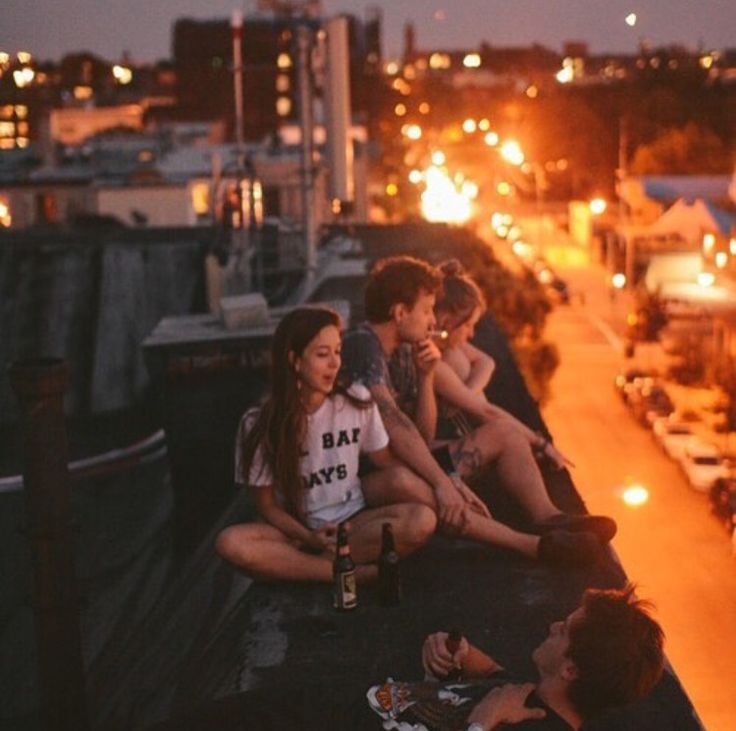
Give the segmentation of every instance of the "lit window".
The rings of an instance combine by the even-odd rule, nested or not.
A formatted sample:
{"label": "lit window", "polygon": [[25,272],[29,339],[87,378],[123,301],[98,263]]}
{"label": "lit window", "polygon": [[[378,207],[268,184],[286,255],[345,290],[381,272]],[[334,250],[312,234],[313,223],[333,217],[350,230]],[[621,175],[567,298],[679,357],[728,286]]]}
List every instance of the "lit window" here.
{"label": "lit window", "polygon": [[284,93],[289,91],[291,83],[288,75],[284,74],[280,74],[276,77],[276,81],[275,85],[277,92]]}
{"label": "lit window", "polygon": [[[15,113],[18,119],[25,119],[28,113],[28,109],[26,105],[15,105]],[[12,107],[7,106],[5,109],[10,109],[12,113]]]}
{"label": "lit window", "polygon": [[4,121],[0,123],[0,138],[14,138],[16,134],[16,127],[14,122]]}
{"label": "lit window", "polygon": [[93,89],[89,86],[75,86],[73,92],[74,98],[81,101],[88,100],[93,96]]}
{"label": "lit window", "polygon": [[17,137],[15,141],[16,141],[16,145],[20,148],[27,148],[29,144],[29,138],[25,137]]}
{"label": "lit window", "polygon": [[286,117],[291,113],[292,107],[292,102],[290,98],[285,96],[277,98],[276,105],[276,110],[278,115],[282,117]]}
{"label": "lit window", "polygon": [[7,228],[11,226],[12,221],[12,217],[10,211],[9,201],[5,198],[0,198],[0,227],[4,227]]}
{"label": "lit window", "polygon": [[481,65],[481,56],[477,53],[470,53],[466,54],[463,60],[463,65],[467,68],[479,68]]}
{"label": "lit window", "polygon": [[449,55],[444,53],[432,53],[429,59],[429,64],[430,68],[435,69],[446,69],[450,68],[451,64],[451,60]]}
{"label": "lit window", "polygon": [[278,54],[277,59],[277,67],[280,69],[287,69],[291,68],[293,64],[290,55],[283,52]]}
{"label": "lit window", "polygon": [[129,84],[132,80],[133,74],[131,69],[127,67],[120,65],[114,65],[112,71],[113,75],[117,82],[123,85]]}
{"label": "lit window", "polygon": [[35,77],[35,73],[33,69],[29,67],[23,67],[25,68],[13,70],[13,80],[18,88],[23,88],[31,84]]}
{"label": "lit window", "polygon": [[0,137],[0,148],[5,150],[9,149],[13,149],[15,146],[15,142],[13,138],[4,138]]}
{"label": "lit window", "polygon": [[18,135],[23,136],[28,136],[29,128],[28,122],[24,122],[17,123],[17,131]]}
{"label": "lit window", "polygon": [[191,188],[191,198],[193,210],[197,216],[204,216],[208,214],[210,210],[209,199],[210,187],[208,183],[204,182],[195,182]]}
{"label": "lit window", "polygon": [[17,54],[17,59],[19,63],[24,64],[28,64],[32,61],[32,56],[29,52],[23,51],[19,51]]}

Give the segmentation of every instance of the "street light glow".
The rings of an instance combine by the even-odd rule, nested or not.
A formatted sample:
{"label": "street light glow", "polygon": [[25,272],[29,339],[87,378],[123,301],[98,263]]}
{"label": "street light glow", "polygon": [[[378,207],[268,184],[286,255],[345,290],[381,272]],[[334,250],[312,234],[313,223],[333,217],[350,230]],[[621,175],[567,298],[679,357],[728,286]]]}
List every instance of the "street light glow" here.
{"label": "street light glow", "polygon": [[465,223],[471,216],[472,211],[470,198],[462,190],[458,190],[454,182],[447,175],[446,171],[435,166],[431,166],[426,172],[425,178],[426,188],[421,197],[422,212],[425,219],[430,222]]}
{"label": "street light glow", "polygon": [[715,254],[715,264],[717,268],[723,269],[727,265],[729,256],[727,252],[720,251]]}
{"label": "street light glow", "polygon": [[518,142],[514,140],[507,140],[502,145],[500,149],[501,155],[506,161],[515,166],[521,166],[525,160],[524,154]]}
{"label": "street light glow", "polygon": [[714,284],[715,280],[715,275],[711,272],[700,272],[697,276],[697,282],[700,287],[705,288],[709,288]]}
{"label": "street light glow", "polygon": [[475,120],[471,118],[463,120],[462,128],[465,133],[470,134],[474,133],[477,128],[477,124]]}
{"label": "street light glow", "polygon": [[618,272],[612,275],[611,281],[612,285],[615,289],[623,289],[626,284],[626,275],[620,272]]}
{"label": "street light glow", "polygon": [[711,233],[706,233],[703,237],[703,249],[705,253],[709,253],[715,245],[716,241],[715,235]]}
{"label": "street light glow", "polygon": [[495,147],[499,142],[499,138],[498,134],[494,131],[490,131],[485,134],[484,140],[485,144],[491,147]]}
{"label": "street light glow", "polygon": [[445,153],[439,150],[435,150],[432,154],[431,158],[433,165],[440,166],[444,165],[446,161],[446,157]]}
{"label": "street light glow", "polygon": [[649,492],[647,488],[642,485],[636,484],[628,487],[623,491],[622,497],[625,504],[630,507],[639,507],[647,503],[649,499]]}
{"label": "street light glow", "polygon": [[423,175],[421,171],[417,169],[410,170],[408,177],[409,181],[414,184],[417,184],[421,182],[423,178]]}
{"label": "street light glow", "polygon": [[421,139],[422,135],[422,128],[416,124],[412,124],[407,127],[406,136],[411,140],[415,141]]}
{"label": "street light glow", "polygon": [[627,15],[625,19],[626,24],[630,27],[634,27],[636,25],[637,21],[637,14],[632,12]]}
{"label": "street light glow", "polygon": [[607,205],[606,201],[601,198],[595,198],[590,201],[589,206],[590,210],[593,215],[600,215],[606,211]]}

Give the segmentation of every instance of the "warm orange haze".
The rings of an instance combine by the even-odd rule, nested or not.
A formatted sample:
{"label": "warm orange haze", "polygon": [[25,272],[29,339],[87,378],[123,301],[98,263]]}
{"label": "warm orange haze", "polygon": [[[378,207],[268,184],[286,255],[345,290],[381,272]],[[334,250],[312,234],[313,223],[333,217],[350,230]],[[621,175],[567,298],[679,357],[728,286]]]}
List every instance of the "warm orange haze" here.
{"label": "warm orange haze", "polygon": [[736,59],[736,5],[649,0],[625,7],[614,3],[465,0],[452,6],[407,0],[381,4],[344,0],[258,0],[243,7],[163,0],[142,12],[126,4],[10,1],[0,33],[0,501],[0,654],[0,727],[37,731],[331,728],[487,731],[501,727],[559,731],[589,727],[726,731],[733,727],[736,627]]}

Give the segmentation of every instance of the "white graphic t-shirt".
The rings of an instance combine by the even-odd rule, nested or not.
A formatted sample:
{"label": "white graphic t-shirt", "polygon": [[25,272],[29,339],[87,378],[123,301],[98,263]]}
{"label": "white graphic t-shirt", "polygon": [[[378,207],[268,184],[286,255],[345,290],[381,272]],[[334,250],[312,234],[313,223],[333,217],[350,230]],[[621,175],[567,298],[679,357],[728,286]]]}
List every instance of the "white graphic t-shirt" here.
{"label": "white graphic t-shirt", "polygon": [[[375,403],[366,408],[359,408],[339,394],[326,399],[317,411],[308,416],[307,436],[302,448],[300,464],[305,499],[304,512],[307,525],[312,529],[317,529],[326,523],[339,523],[366,506],[358,475],[360,452],[370,453],[386,447],[389,439]],[[235,459],[235,482],[255,487],[273,485],[274,481],[270,468],[264,463],[261,448],[257,448],[247,479],[243,472],[241,454],[243,437],[255,422],[257,410],[251,410],[242,417],[236,440]],[[352,396],[365,401],[371,400],[367,388],[354,383],[349,391]]]}

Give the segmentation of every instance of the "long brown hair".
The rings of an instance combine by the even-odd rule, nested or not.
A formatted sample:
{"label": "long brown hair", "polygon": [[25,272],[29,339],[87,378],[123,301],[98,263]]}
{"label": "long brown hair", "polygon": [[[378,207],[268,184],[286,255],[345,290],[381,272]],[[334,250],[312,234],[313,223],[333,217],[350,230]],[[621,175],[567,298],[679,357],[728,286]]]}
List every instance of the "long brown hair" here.
{"label": "long brown hair", "polygon": [[[299,395],[299,380],[293,364],[294,358],[301,357],[305,349],[323,328],[330,326],[341,328],[341,320],[336,312],[326,307],[304,306],[295,309],[284,316],[275,330],[271,350],[271,391],[256,416],[253,425],[244,436],[242,444],[242,463],[246,481],[257,449],[261,446],[264,465],[269,467],[275,483],[284,498],[284,508],[297,518],[304,519],[302,480],[299,467],[302,445],[306,435],[307,415]],[[336,386],[332,391],[341,393],[357,406],[364,407],[370,404],[351,397],[342,386]]]}

